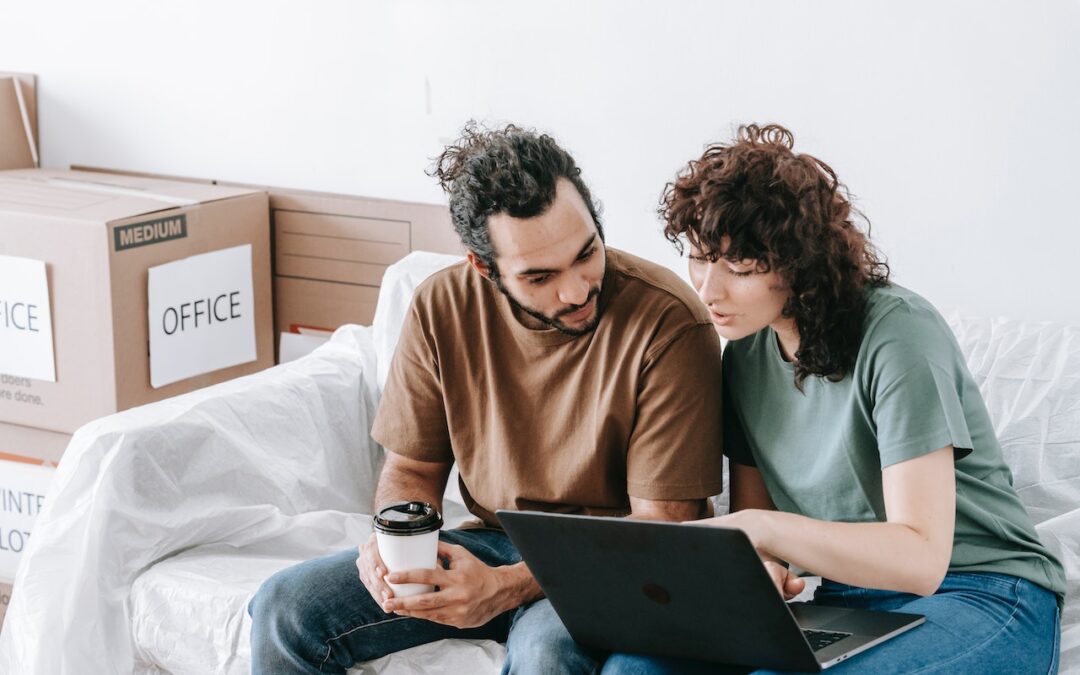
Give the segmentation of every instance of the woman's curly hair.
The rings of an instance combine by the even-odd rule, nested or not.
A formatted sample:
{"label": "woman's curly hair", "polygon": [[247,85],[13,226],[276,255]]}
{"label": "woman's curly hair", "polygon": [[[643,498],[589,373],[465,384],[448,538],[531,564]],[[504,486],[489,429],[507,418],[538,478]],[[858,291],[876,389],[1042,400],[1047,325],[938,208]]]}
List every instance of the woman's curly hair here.
{"label": "woman's curly hair", "polygon": [[[795,384],[801,389],[806,376],[815,375],[839,382],[853,367],[861,341],[867,287],[887,285],[890,269],[868,238],[853,222],[854,215],[864,218],[852,207],[850,195],[829,166],[810,155],[793,153],[793,134],[780,125],[741,125],[732,144],[711,144],[700,159],[692,161],[664,190],[659,211],[666,222],[664,234],[682,253],[684,238],[710,260],[758,260],[760,271],[776,270],[791,292],[782,314],[794,319],[801,341],[795,356]],[[727,249],[720,245],[723,236],[731,238]]]}
{"label": "woman's curly hair", "polygon": [[604,236],[601,222],[599,205],[593,198],[573,157],[556,143],[551,136],[510,124],[500,129],[487,129],[470,119],[456,143],[446,147],[427,172],[437,179],[448,196],[452,223],[463,244],[489,267],[493,280],[499,277],[487,224],[489,216],[504,213],[514,218],[531,218],[542,214],[554,203],[558,178],[565,178],[573,184],[586,204],[595,223],[601,240]]}

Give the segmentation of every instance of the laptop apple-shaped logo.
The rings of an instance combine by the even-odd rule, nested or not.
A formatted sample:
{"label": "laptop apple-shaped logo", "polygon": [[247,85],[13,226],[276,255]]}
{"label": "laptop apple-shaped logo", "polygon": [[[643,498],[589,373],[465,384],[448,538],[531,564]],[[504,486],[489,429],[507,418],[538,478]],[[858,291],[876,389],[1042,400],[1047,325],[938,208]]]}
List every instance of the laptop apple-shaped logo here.
{"label": "laptop apple-shaped logo", "polygon": [[649,600],[661,605],[666,605],[670,603],[671,597],[668,591],[659,585],[654,583],[647,583],[642,587],[642,591]]}

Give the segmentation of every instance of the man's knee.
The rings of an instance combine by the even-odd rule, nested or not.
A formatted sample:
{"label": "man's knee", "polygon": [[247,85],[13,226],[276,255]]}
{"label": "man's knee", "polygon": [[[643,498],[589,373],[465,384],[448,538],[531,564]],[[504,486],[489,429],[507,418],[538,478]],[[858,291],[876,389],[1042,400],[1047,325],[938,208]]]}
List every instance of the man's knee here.
{"label": "man's knee", "polygon": [[574,641],[548,601],[542,600],[523,610],[515,621],[507,643],[507,656],[503,672],[512,675],[570,673],[593,673],[598,670],[599,662],[595,654]]}
{"label": "man's knee", "polygon": [[279,638],[298,635],[296,629],[300,622],[297,618],[298,604],[296,600],[299,581],[293,567],[278,572],[264,581],[249,603],[248,612],[252,619],[253,635],[262,635],[273,634]]}

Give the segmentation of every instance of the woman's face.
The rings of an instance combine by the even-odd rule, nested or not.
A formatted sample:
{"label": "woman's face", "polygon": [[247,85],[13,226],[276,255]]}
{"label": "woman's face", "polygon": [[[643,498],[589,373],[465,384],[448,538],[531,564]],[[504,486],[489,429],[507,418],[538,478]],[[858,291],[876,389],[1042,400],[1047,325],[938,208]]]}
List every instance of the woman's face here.
{"label": "woman's face", "polygon": [[697,247],[690,245],[689,270],[691,281],[701,300],[709,310],[715,329],[720,336],[729,340],[736,340],[755,333],[768,326],[773,326],[778,333],[791,330],[793,322],[781,313],[790,295],[790,290],[776,271],[764,272],[759,270],[758,261],[750,259],[733,262],[722,257],[731,242],[728,236],[722,238],[721,257],[714,262],[710,262]]}

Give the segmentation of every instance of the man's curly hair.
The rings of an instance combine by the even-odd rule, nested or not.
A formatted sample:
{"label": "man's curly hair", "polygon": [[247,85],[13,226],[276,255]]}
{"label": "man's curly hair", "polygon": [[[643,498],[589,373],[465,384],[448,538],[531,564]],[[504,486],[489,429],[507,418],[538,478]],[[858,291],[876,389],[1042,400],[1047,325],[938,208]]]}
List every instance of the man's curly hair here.
{"label": "man's curly hair", "polygon": [[548,135],[513,125],[494,130],[484,129],[474,121],[468,121],[455,144],[446,147],[427,173],[437,179],[448,196],[452,223],[465,247],[489,267],[493,280],[499,277],[487,223],[489,216],[504,213],[514,218],[530,218],[543,214],[554,202],[558,178],[565,178],[573,184],[586,204],[595,223],[601,240],[603,235],[598,204],[593,199],[573,158]]}
{"label": "man's curly hair", "polygon": [[[800,389],[807,376],[815,375],[839,382],[853,367],[861,341],[867,287],[887,285],[890,269],[868,238],[854,223],[854,216],[862,216],[852,207],[850,194],[827,164],[809,155],[793,153],[794,135],[780,125],[741,125],[732,144],[710,144],[700,159],[691,161],[664,190],[659,211],[666,222],[664,234],[682,253],[684,238],[711,260],[758,260],[760,271],[776,270],[792,293],[783,309],[784,316],[794,318],[801,342],[795,356],[795,383]],[[730,237],[729,247],[722,249],[721,238]]]}

